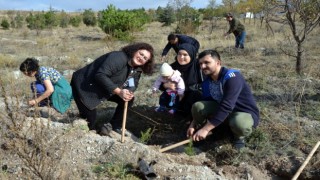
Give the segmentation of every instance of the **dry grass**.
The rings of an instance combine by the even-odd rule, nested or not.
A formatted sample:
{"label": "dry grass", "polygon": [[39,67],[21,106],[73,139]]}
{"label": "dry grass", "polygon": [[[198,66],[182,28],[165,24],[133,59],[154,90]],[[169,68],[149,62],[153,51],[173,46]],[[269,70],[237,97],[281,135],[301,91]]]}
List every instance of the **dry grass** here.
{"label": "dry grass", "polygon": [[[319,121],[320,78],[319,47],[319,37],[320,29],[316,28],[305,44],[304,74],[300,76],[295,75],[295,59],[283,54],[279,48],[280,45],[289,48],[295,48],[284,35],[289,32],[286,26],[272,23],[275,33],[274,37],[257,23],[246,23],[248,37],[245,51],[238,52],[233,49],[234,39],[232,35],[224,40],[223,34],[228,28],[226,21],[221,21],[215,26],[214,31],[210,34],[210,24],[203,24],[198,34],[189,34],[198,39],[201,44],[200,51],[210,48],[214,48],[221,52],[223,65],[241,70],[254,92],[261,111],[261,123],[257,130],[248,140],[249,149],[239,154],[225,146],[217,152],[213,148],[208,152],[216,163],[222,165],[228,164],[237,165],[243,161],[260,167],[269,162],[281,158],[306,156],[309,151],[319,137],[319,123],[313,121]],[[0,62],[3,91],[0,92],[2,96],[12,89],[16,89],[16,93],[9,96],[17,96],[23,100],[30,96],[29,83],[31,79],[24,77],[15,80],[10,73],[14,70],[18,70],[19,63],[27,57],[33,56],[41,58],[41,64],[55,67],[62,72],[66,70],[76,70],[84,66],[88,59],[94,59],[107,52],[119,49],[128,44],[108,38],[98,27],[84,27],[74,28],[43,30],[38,37],[35,32],[27,29],[6,31],[0,30],[1,37],[6,37],[0,40]],[[151,77],[143,76],[136,94],[136,99],[133,109],[138,111],[151,120],[137,116],[139,120],[149,121],[143,128],[155,128],[155,133],[170,133],[174,132],[174,128],[179,127],[178,120],[169,125],[171,119],[165,119],[165,127],[161,127],[161,118],[149,113],[157,103],[158,99],[149,95],[148,90],[158,74]],[[175,26],[162,27],[160,23],[154,22],[145,26],[143,31],[134,33],[136,40],[151,43],[156,51],[155,58],[159,68],[161,51],[167,42],[167,35],[174,30]],[[319,156],[310,168],[309,177],[317,178],[316,174],[319,163]],[[294,171],[297,165],[291,162],[291,167],[286,173],[278,172],[287,176]],[[173,62],[174,54],[172,49],[168,56],[168,61]],[[153,123],[149,120],[160,122],[160,124]],[[110,117],[109,113],[101,115]],[[0,178],[7,175],[2,173]],[[101,108],[110,108],[109,105]],[[272,166],[281,166],[276,163]]]}

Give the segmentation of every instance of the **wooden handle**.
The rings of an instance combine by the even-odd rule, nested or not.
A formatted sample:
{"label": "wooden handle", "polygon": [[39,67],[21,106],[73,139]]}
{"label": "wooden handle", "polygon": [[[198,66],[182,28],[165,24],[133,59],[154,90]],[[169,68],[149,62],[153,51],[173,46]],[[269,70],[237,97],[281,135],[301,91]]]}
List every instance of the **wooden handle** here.
{"label": "wooden handle", "polygon": [[124,141],[125,133],[126,129],[125,128],[126,124],[127,114],[128,101],[125,101],[124,108],[123,116],[122,127],[121,132],[122,130],[121,139],[122,144]]}
{"label": "wooden handle", "polygon": [[191,139],[186,139],[188,140],[185,140],[175,144],[169,146],[161,149],[158,151],[162,153],[163,152],[177,147],[188,143],[191,142]]}
{"label": "wooden handle", "polygon": [[302,171],[310,160],[313,155],[319,146],[320,145],[320,141],[317,142],[317,143],[309,154],[304,162],[298,170],[292,179],[292,180],[296,180],[301,173]]}

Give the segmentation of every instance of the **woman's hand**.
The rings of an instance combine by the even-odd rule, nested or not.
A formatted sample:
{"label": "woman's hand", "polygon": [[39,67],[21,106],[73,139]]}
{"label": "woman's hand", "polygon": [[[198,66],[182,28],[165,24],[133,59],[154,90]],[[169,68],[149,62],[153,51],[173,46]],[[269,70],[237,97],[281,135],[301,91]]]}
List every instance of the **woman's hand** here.
{"label": "woman's hand", "polygon": [[176,83],[169,81],[165,83],[164,82],[163,86],[165,89],[176,90]]}
{"label": "woman's hand", "polygon": [[126,89],[121,89],[119,96],[125,101],[129,101],[132,100],[132,99],[134,96],[133,92],[130,91]]}
{"label": "woman's hand", "polygon": [[31,106],[33,106],[37,104],[37,101],[34,99],[29,101],[28,100],[28,104]]}

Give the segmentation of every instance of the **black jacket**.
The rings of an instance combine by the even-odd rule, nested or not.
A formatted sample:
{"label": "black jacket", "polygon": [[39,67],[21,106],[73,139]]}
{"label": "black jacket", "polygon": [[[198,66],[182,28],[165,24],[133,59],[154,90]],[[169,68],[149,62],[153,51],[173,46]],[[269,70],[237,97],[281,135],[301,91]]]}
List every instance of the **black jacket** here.
{"label": "black jacket", "polygon": [[[86,66],[80,69],[73,73],[72,79],[73,87],[78,94],[81,100],[86,107],[91,110],[95,108],[103,101],[107,99],[112,96],[113,90],[117,88],[126,88],[122,86],[125,84],[130,72],[132,69],[128,63],[130,60],[123,51],[114,51],[101,56],[93,62]],[[142,68],[137,68],[133,75],[135,82],[135,87],[137,87],[142,72]]]}

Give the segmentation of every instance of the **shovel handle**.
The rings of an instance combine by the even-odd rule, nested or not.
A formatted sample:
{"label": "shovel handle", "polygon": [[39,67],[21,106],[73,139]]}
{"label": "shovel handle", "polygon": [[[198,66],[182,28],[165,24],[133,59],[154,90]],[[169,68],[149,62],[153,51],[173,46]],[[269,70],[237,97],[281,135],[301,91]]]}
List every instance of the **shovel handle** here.
{"label": "shovel handle", "polygon": [[158,151],[160,152],[163,153],[161,152],[167,151],[171,149],[175,148],[182,145],[187,144],[193,140],[190,139],[186,139],[188,140],[185,140],[175,144],[169,146],[161,149]]}
{"label": "shovel handle", "polygon": [[128,101],[125,101],[124,108],[123,116],[122,127],[121,141],[123,144],[124,140],[125,134],[126,129],[125,128],[126,124],[127,114]]}
{"label": "shovel handle", "polygon": [[296,180],[301,173],[304,168],[310,160],[313,155],[319,146],[320,145],[320,141],[318,141],[312,150],[309,154],[304,162],[298,170],[292,179],[292,180]]}

